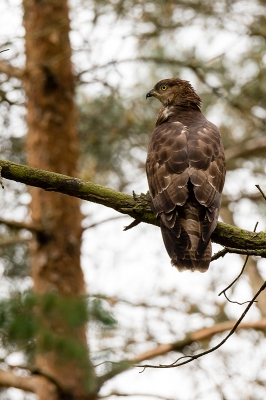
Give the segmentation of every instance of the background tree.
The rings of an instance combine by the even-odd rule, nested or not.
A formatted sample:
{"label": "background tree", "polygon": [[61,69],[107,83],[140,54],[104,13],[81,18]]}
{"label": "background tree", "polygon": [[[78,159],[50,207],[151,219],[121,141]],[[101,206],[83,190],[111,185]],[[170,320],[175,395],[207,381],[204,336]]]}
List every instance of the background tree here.
{"label": "background tree", "polygon": [[[74,76],[71,71],[68,10],[66,1],[35,1],[25,0],[21,10],[7,2],[4,6],[24,15],[26,63],[24,67],[21,27],[14,41],[14,35],[2,40],[2,50],[10,46],[10,51],[2,54],[0,65],[1,79],[2,156],[12,161],[25,163],[26,157],[30,166],[92,180],[126,192],[147,190],[143,169],[148,139],[152,131],[158,104],[146,105],[144,98],[146,92],[162,77],[175,76],[191,80],[203,100],[204,113],[220,126],[227,155],[228,175],[223,204],[222,218],[226,222],[251,230],[259,218],[259,230],[264,229],[265,202],[254,185],[265,186],[265,145],[264,130],[266,113],[264,96],[265,42],[265,4],[261,0],[248,5],[242,1],[168,2],[141,2],[131,1],[74,3],[71,9]],[[25,186],[7,182],[1,194],[4,213],[1,228],[2,265],[4,273],[1,309],[2,366],[0,378],[2,387],[16,387],[35,393],[41,398],[61,399],[68,395],[76,399],[106,397],[131,394],[133,384],[141,399],[148,390],[153,396],[191,398],[265,398],[265,378],[263,370],[265,296],[264,292],[250,315],[257,322],[249,325],[255,330],[238,334],[239,339],[211,356],[174,371],[146,371],[142,376],[133,371],[119,380],[110,379],[122,371],[109,363],[95,367],[102,362],[132,359],[138,362],[165,355],[154,360],[155,364],[172,362],[182,353],[189,354],[211,345],[213,336],[232,327],[232,322],[242,311],[217,295],[237,273],[231,264],[242,265],[236,256],[228,256],[203,277],[192,275],[181,276],[170,269],[157,231],[142,225],[120,236],[121,221],[98,224],[117,216],[96,206],[81,205],[86,218],[83,223],[84,233],[83,270],[90,283],[90,296],[84,298],[85,286],[80,266],[81,217],[77,199],[36,189],[31,189],[31,207]],[[247,269],[248,277],[243,277],[233,294],[238,301],[249,299],[263,283],[263,260],[251,258]],[[170,381],[168,393],[153,384],[159,377]],[[91,352],[84,348],[86,323],[90,321],[89,340]],[[188,382],[193,391],[175,387],[176,373],[179,381]],[[115,232],[119,246],[108,247]],[[23,120],[27,106],[27,140]],[[252,359],[252,376],[244,364]],[[11,390],[2,392],[1,397],[14,396]],[[113,275],[121,281],[110,285]],[[77,125],[80,139],[79,152],[76,131]],[[32,280],[28,278],[29,257]],[[115,321],[110,314],[111,309],[118,323],[114,329]],[[74,101],[74,85],[76,89],[76,112]],[[110,383],[99,389],[104,380]],[[148,386],[141,390],[144,379]]]}

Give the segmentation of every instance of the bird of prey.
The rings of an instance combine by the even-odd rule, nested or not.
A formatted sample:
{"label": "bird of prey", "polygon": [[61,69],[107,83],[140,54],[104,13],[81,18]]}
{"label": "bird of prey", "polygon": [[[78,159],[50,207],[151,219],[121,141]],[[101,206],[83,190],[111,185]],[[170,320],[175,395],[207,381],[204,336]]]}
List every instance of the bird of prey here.
{"label": "bird of prey", "polygon": [[159,218],[163,240],[172,263],[179,271],[186,270],[205,272],[209,266],[212,251],[210,238],[217,224],[221,201],[221,195],[224,184],[226,170],[224,152],[220,134],[218,128],[206,119],[200,110],[201,100],[189,82],[177,78],[160,80],[147,94],[145,98],[156,97],[163,105],[158,114],[154,131],[149,145],[146,166],[147,177],[154,215]]}

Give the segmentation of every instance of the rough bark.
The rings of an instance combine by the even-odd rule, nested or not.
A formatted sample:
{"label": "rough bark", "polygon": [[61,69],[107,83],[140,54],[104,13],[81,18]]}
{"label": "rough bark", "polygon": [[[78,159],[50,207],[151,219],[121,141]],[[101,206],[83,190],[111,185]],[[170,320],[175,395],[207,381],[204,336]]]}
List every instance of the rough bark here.
{"label": "rough bark", "polygon": [[[67,0],[23,0],[24,14],[26,65],[26,75],[24,80],[27,99],[27,121],[28,125],[27,146],[28,164],[35,167],[70,175],[75,175],[77,170],[77,152],[78,146],[76,124],[76,111],[74,101],[74,78],[70,59],[71,53],[69,34],[70,27]],[[83,295],[85,291],[84,279],[80,264],[81,226],[81,216],[79,199],[43,191],[38,188],[31,188],[30,193],[32,198],[31,207],[31,216],[33,225],[42,226],[43,232],[36,234],[34,243],[31,247],[31,267],[35,292],[40,294],[53,290],[62,296],[75,297]],[[85,399],[85,383],[89,378],[77,360],[60,360],[60,355],[55,350],[47,354],[39,354],[36,359],[37,367],[46,374],[53,377],[61,387],[70,392],[75,399]],[[74,330],[67,327],[64,323],[56,321],[44,321],[48,328],[61,335],[65,334],[83,344],[85,349],[87,344],[85,326]],[[40,400],[47,400],[44,390],[40,396]]]}

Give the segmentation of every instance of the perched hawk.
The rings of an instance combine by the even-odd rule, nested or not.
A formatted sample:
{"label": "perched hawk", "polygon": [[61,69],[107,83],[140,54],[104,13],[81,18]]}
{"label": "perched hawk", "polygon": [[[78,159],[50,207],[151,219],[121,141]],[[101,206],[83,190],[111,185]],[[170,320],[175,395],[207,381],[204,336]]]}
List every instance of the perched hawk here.
{"label": "perched hawk", "polygon": [[158,114],[155,128],[149,146],[146,164],[146,169],[153,210],[155,214],[159,218],[162,235],[166,249],[171,259],[172,265],[177,267],[181,271],[187,269],[192,271],[197,270],[204,272],[208,269],[212,253],[210,237],[217,224],[221,200],[221,195],[224,184],[226,170],[223,146],[218,128],[204,117],[200,110],[201,100],[188,81],[176,78],[159,81],[145,97],[156,97],[163,105]]}

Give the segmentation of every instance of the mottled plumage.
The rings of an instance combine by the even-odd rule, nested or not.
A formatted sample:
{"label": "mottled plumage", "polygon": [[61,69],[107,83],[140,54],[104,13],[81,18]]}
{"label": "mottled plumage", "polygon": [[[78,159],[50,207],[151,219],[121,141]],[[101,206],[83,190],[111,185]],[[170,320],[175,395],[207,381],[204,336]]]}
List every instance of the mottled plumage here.
{"label": "mottled plumage", "polygon": [[225,162],[223,146],[218,128],[204,117],[200,110],[201,101],[189,82],[177,79],[166,79],[158,82],[146,97],[155,97],[161,101],[163,105],[158,114],[155,127],[148,150],[146,168],[153,211],[160,220],[160,225],[165,246],[173,265],[180,270],[188,269],[192,271],[197,270],[204,272],[208,269],[212,253],[210,237],[217,224],[225,175]]}

